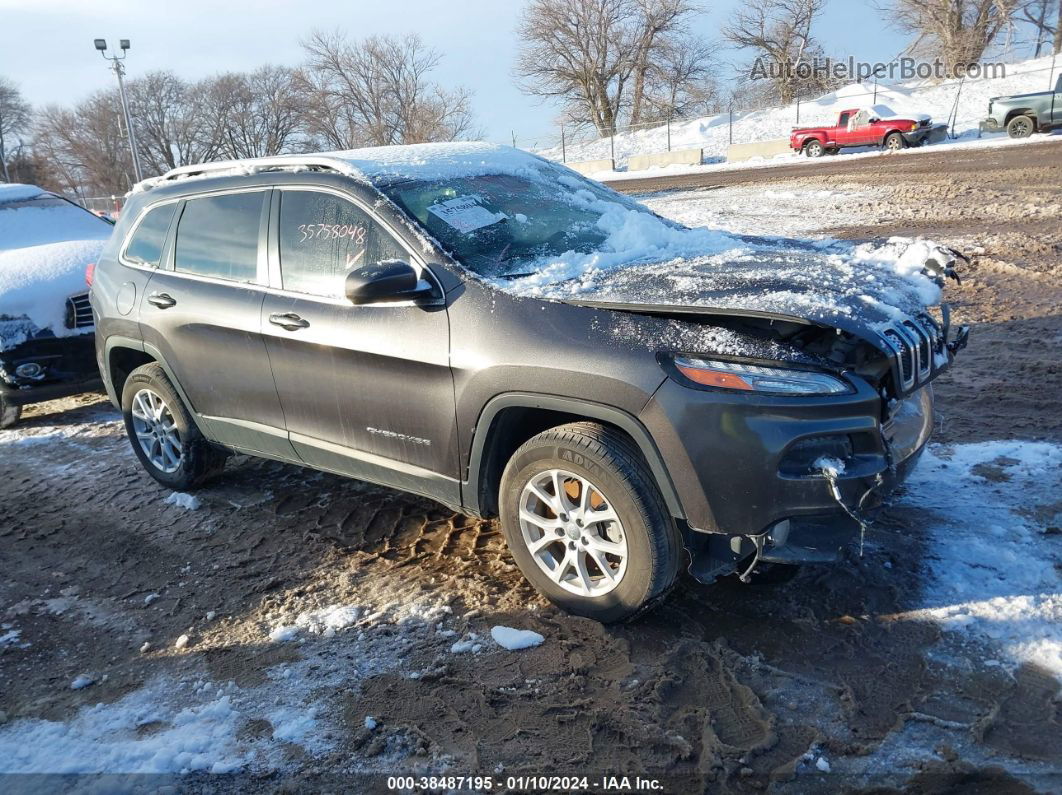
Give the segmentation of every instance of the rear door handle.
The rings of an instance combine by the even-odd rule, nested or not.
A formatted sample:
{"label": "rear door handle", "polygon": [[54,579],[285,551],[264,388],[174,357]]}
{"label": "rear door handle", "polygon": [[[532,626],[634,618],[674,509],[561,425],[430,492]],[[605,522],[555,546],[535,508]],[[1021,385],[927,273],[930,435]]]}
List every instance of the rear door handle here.
{"label": "rear door handle", "polygon": [[173,297],[166,293],[152,293],[147,297],[147,301],[151,304],[161,309],[166,309],[172,307],[176,304],[176,300]]}
{"label": "rear door handle", "polygon": [[306,328],[311,324],[306,320],[294,313],[284,313],[282,314],[271,314],[269,317],[269,322],[274,325],[281,327],[288,331],[294,331],[300,329]]}

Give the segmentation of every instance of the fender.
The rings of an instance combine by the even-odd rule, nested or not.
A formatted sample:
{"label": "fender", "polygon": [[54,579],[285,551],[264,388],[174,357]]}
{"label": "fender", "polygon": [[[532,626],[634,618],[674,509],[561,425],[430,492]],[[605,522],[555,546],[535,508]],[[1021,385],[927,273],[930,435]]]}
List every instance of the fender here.
{"label": "fender", "polygon": [[686,516],[662,456],[651,436],[642,423],[629,413],[611,406],[581,399],[515,392],[495,396],[484,406],[474,429],[468,467],[468,480],[462,483],[463,506],[472,514],[480,514],[479,495],[480,477],[487,438],[497,415],[506,408],[537,408],[575,414],[615,425],[630,435],[641,451],[673,517],[684,520]]}
{"label": "fender", "polygon": [[106,367],[106,372],[102,374],[108,396],[116,407],[121,408],[121,397],[116,392],[111,376],[111,355],[114,348],[119,347],[128,348],[146,353],[154,359],[163,369],[185,405],[193,414],[198,415],[178,379],[160,351],[154,346],[141,340],[116,335],[107,338],[105,344],[104,363]]}

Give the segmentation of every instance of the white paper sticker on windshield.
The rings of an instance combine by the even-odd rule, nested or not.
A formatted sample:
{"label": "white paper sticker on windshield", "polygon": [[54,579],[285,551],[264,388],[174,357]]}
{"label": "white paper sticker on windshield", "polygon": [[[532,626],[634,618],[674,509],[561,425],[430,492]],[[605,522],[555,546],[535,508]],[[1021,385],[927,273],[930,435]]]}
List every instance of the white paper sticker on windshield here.
{"label": "white paper sticker on windshield", "polygon": [[470,195],[456,198],[431,205],[428,210],[452,227],[462,233],[470,232],[497,222],[507,217],[504,213],[493,213],[480,205],[477,196]]}

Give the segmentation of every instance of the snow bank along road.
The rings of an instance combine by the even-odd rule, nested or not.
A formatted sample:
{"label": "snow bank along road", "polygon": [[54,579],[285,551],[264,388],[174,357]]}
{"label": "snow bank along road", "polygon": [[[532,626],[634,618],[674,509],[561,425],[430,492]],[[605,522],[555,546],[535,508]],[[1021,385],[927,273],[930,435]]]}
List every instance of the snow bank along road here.
{"label": "snow bank along road", "polygon": [[[865,556],[842,568],[807,568],[788,584],[684,584],[662,609],[636,625],[610,628],[559,614],[531,592],[512,564],[495,525],[454,516],[433,503],[373,486],[260,460],[235,459],[224,477],[195,495],[173,495],[144,476],[128,449],[117,413],[97,395],[32,407],[23,424],[0,437],[0,773],[185,774],[184,785],[271,791],[291,780],[352,788],[365,772],[633,773],[683,777],[682,792],[702,786],[801,792],[906,784],[932,790],[978,785],[988,792],[1062,788],[1062,589],[1060,300],[1062,177],[1058,161],[1043,155],[1020,166],[1004,161],[922,172],[915,184],[861,164],[859,172],[771,175],[717,189],[653,194],[653,208],[689,223],[724,226],[735,231],[848,236],[926,232],[978,254],[965,276],[956,313],[976,328],[958,367],[937,385],[942,427],[907,491],[869,534]],[[50,779],[0,778],[3,789],[47,785]]]}

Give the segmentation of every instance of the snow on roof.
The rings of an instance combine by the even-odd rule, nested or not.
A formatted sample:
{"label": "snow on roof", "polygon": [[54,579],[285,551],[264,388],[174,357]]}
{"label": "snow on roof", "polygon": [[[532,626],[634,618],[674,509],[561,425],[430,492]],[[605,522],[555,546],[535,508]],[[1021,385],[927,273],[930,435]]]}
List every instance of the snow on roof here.
{"label": "snow on roof", "polygon": [[529,174],[544,161],[537,156],[512,147],[484,142],[450,142],[364,148],[297,155],[286,155],[240,160],[220,161],[176,168],[161,177],[145,180],[134,187],[134,192],[150,188],[171,180],[182,178],[248,174],[282,168],[299,168],[326,167],[360,180],[371,183],[401,179],[431,180],[492,174]]}

